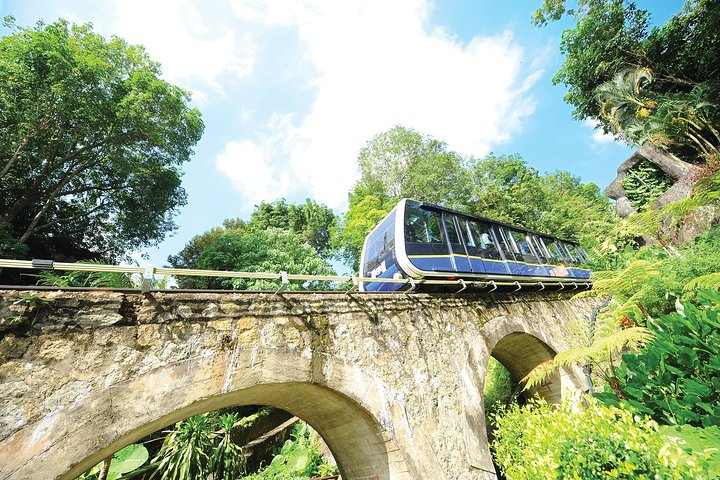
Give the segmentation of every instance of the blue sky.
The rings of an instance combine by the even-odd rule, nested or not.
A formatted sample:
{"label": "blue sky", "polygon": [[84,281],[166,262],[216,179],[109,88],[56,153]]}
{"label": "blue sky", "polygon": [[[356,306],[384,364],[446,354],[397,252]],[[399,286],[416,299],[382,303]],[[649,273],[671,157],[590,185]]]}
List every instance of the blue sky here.
{"label": "blue sky", "polygon": [[[40,18],[50,23],[61,16],[77,23],[92,22],[99,33],[119,36],[132,43],[144,45],[153,59],[163,64],[165,79],[193,92],[193,104],[202,111],[206,129],[192,161],[185,165],[184,184],[190,199],[176,219],[181,228],[157,247],[146,250],[153,264],[162,265],[192,237],[220,224],[225,218],[248,218],[255,204],[283,197],[292,203],[310,197],[343,213],[348,190],[357,178],[356,161],[358,150],[373,136],[399,123],[433,136],[464,155],[519,154],[539,171],[567,170],[604,188],[614,177],[617,166],[633,151],[592,129],[592,125],[571,119],[571,108],[563,102],[564,86],[552,86],[551,79],[562,63],[559,47],[561,31],[570,25],[566,20],[541,29],[530,25],[530,14],[542,1],[444,0],[266,0],[0,0],[0,13],[15,15],[18,25],[31,26]],[[662,24],[683,5],[679,0],[638,1],[653,13],[653,23]]]}

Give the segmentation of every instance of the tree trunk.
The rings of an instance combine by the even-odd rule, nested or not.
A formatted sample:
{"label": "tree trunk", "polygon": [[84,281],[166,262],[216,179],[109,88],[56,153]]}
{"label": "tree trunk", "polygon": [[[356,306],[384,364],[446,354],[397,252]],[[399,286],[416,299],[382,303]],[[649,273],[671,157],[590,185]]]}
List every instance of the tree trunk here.
{"label": "tree trunk", "polygon": [[112,455],[104,459],[102,468],[101,469],[98,478],[98,480],[106,480],[108,474],[112,459]]}

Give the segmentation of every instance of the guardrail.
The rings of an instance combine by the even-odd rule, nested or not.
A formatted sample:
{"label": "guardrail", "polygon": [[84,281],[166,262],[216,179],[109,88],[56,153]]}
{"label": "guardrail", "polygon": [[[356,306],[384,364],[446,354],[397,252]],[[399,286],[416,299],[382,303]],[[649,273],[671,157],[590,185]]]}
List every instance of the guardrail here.
{"label": "guardrail", "polygon": [[71,263],[40,259],[22,260],[0,259],[0,269],[4,268],[42,270],[105,272],[140,275],[142,280],[140,290],[146,292],[152,289],[152,281],[155,275],[215,277],[278,280],[282,283],[276,293],[285,290],[291,281],[311,282],[316,281],[324,281],[353,284],[349,291],[357,290],[361,282],[386,283],[394,283],[409,285],[409,289],[401,290],[400,294],[415,291],[419,285],[454,285],[460,287],[456,294],[470,288],[487,289],[491,292],[501,287],[517,287],[515,291],[530,287],[542,290],[546,287],[558,287],[561,291],[567,287],[571,290],[591,287],[591,282],[579,282],[548,279],[548,281],[505,281],[450,279],[446,280],[435,279],[391,278],[379,278],[352,276],[291,274],[286,272],[274,273],[166,268],[151,265],[143,266],[133,266],[107,265],[91,263]]}

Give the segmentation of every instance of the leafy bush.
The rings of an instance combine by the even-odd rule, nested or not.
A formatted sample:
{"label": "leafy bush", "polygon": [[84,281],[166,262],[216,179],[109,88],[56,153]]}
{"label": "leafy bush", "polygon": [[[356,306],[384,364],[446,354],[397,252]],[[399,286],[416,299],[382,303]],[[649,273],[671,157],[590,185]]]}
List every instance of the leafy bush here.
{"label": "leafy bush", "polygon": [[497,464],[507,479],[587,479],[610,478],[641,479],[676,479],[703,478],[708,465],[704,457],[685,452],[676,438],[659,433],[657,422],[626,410],[600,404],[588,397],[586,407],[575,401],[567,401],[558,406],[550,405],[540,400],[531,402],[527,407],[512,405],[497,416],[496,440],[491,444]]}
{"label": "leafy bush", "polygon": [[287,440],[276,454],[268,467],[257,473],[244,478],[248,480],[304,480],[313,476],[324,476],[337,472],[336,468],[324,464],[318,450],[319,435],[310,427],[306,423],[301,421],[294,426],[291,438]]}
{"label": "leafy bush", "polygon": [[498,361],[494,358],[490,357],[487,369],[483,394],[484,406],[486,418],[492,419],[495,412],[500,408],[510,403],[517,389],[517,385],[513,380],[508,370]]}
{"label": "leafy bush", "polygon": [[[134,471],[138,469],[148,461],[148,451],[143,445],[137,444],[131,444],[113,454],[106,476],[106,480],[115,480],[122,477],[126,474]],[[78,480],[98,480],[104,462],[101,462],[90,470],[79,477]]]}
{"label": "leafy bush", "polygon": [[648,328],[653,334],[652,340],[639,352],[631,352],[623,355],[623,361],[616,371],[616,389],[597,395],[608,405],[626,406],[649,415],[659,423],[671,425],[720,426],[720,292],[702,289],[697,293],[698,307],[689,302],[678,303],[678,312],[648,321]]}
{"label": "leafy bush", "polygon": [[627,175],[622,181],[622,185],[628,199],[635,210],[639,210],[653,201],[668,189],[672,184],[672,180],[660,169],[655,165],[647,160],[643,160],[638,164],[627,171]]}

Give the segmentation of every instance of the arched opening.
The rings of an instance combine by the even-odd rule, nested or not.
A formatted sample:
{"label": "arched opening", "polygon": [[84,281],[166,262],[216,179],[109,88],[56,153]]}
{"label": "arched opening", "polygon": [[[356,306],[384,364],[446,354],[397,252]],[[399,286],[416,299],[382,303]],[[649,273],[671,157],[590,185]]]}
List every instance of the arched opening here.
{"label": "arched opening", "polygon": [[221,480],[284,478],[318,478],[337,479],[339,473],[336,461],[324,440],[314,429],[301,419],[281,409],[257,405],[242,405],[222,408],[188,418],[157,431],[125,447],[81,475],[76,480],[114,479],[120,476],[137,480],[150,480],[159,476]]}
{"label": "arched opening", "polygon": [[60,478],[69,480],[73,479],[125,446],[135,442],[152,433],[189,417],[225,407],[244,405],[268,405],[285,411],[304,420],[324,439],[344,479],[367,479],[375,476],[379,479],[390,478],[387,447],[380,428],[368,412],[350,399],[327,388],[312,384],[291,382],[287,383],[260,385],[212,397],[158,418],[118,438],[109,445],[79,462]]}
{"label": "arched opening", "polygon": [[[554,358],[555,352],[544,342],[531,334],[515,332],[503,337],[495,346],[490,355],[496,359],[509,371],[512,378],[518,384],[537,366]],[[546,382],[532,390],[522,393],[525,400],[536,394],[550,403],[560,402],[562,391],[560,372],[554,372]]]}
{"label": "arched opening", "polygon": [[[465,433],[468,462],[480,471],[480,478],[493,479],[497,478],[493,459],[490,451],[483,394],[491,356],[495,359],[508,371],[513,382],[518,383],[533,369],[540,364],[552,359],[560,349],[549,343],[547,337],[534,331],[529,322],[505,317],[497,317],[484,325],[481,332],[482,336],[472,344],[465,364],[466,388],[464,397]],[[562,370],[555,373],[544,383],[531,391],[520,394],[521,402],[535,394],[551,403],[559,402],[564,392],[578,390],[582,384],[575,371],[569,370]]]}

